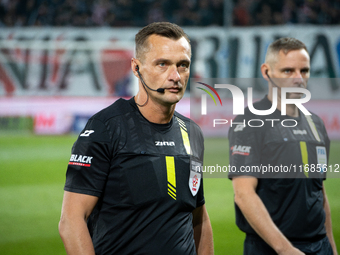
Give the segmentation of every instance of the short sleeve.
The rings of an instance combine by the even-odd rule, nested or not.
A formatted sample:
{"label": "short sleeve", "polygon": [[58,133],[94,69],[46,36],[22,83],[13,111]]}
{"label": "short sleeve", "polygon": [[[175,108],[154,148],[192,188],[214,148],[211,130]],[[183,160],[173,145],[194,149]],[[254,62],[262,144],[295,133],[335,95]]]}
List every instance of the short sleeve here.
{"label": "short sleeve", "polygon": [[105,124],[96,119],[90,119],[74,144],[72,150],[72,152],[68,166],[66,176],[65,190],[72,192],[86,194],[96,196],[100,196],[104,188],[110,168],[110,164],[112,152],[110,152],[110,139]]}
{"label": "short sleeve", "polygon": [[205,204],[204,192],[203,185],[203,179],[202,177],[200,186],[197,196],[196,208],[197,208]]}
{"label": "short sleeve", "polygon": [[237,116],[233,122],[239,124],[234,125],[230,128],[228,136],[229,140],[229,156],[230,168],[228,176],[231,180],[235,176],[243,176],[245,175],[250,176],[259,177],[257,172],[251,171],[252,167],[254,169],[261,164],[262,138],[262,127],[250,127],[239,123],[245,123],[244,116]]}
{"label": "short sleeve", "polygon": [[[191,159],[196,160],[198,159],[202,164],[203,166],[204,150],[204,139],[203,134],[200,128],[197,124],[192,121],[190,123],[190,144],[192,153],[191,158]],[[198,189],[196,204],[196,208],[201,206],[205,204],[203,181],[204,178],[203,174],[203,172],[201,176],[199,191]]]}
{"label": "short sleeve", "polygon": [[[326,150],[327,160],[327,164],[329,164],[330,147],[330,142],[331,144],[329,137],[324,123],[322,119],[318,117],[317,118],[317,119],[320,124],[320,130],[322,134],[322,136],[324,140]],[[328,172],[324,173],[324,177],[323,180],[326,180],[327,173]],[[313,115],[313,117],[316,117],[316,115]]]}

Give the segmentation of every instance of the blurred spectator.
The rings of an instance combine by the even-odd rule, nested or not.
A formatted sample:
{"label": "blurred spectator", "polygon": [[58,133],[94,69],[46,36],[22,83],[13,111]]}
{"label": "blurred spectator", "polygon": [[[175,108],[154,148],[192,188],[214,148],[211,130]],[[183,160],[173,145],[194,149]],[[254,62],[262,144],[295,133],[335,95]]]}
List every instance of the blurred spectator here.
{"label": "blurred spectator", "polygon": [[1,3],[2,7],[4,11],[4,14],[1,21],[2,22],[4,26],[13,26],[20,25],[20,23],[16,21],[18,21],[16,14],[16,7],[19,3],[19,1],[17,0],[2,0]]}
{"label": "blurred spectator", "polygon": [[251,23],[251,16],[249,11],[249,7],[250,7],[249,1],[245,0],[239,0],[235,5],[233,12],[233,24],[237,26],[249,26]]}
{"label": "blurred spectator", "polygon": [[296,2],[293,0],[285,0],[284,3],[282,12],[283,16],[283,19],[284,23],[288,24],[291,23],[293,24],[298,23],[299,19],[298,18],[298,14],[299,10],[298,10]]}
{"label": "blurred spectator", "polygon": [[[214,17],[212,25],[222,26],[223,25],[224,17],[224,0],[210,0],[212,11],[214,15]],[[211,25],[209,24],[204,24],[207,25]]]}
{"label": "blurred spectator", "polygon": [[109,4],[108,0],[99,0],[99,1],[93,4],[93,8],[92,19],[93,25],[98,26],[103,26],[104,24],[104,22],[110,8],[110,2]]}
{"label": "blurred spectator", "polygon": [[255,20],[256,25],[260,25],[265,26],[271,25],[273,24],[272,19],[272,8],[266,3],[264,3],[259,6],[260,7],[256,13]]}
{"label": "blurred spectator", "polygon": [[182,26],[193,26],[197,25],[198,21],[198,16],[196,12],[196,1],[188,0],[186,1],[179,1],[179,9],[175,12],[177,17],[178,18],[174,21],[176,24],[180,24]]}
{"label": "blurred spectator", "polygon": [[46,2],[44,2],[38,7],[37,14],[34,25],[37,26],[47,26],[52,24],[52,18],[50,15],[49,8],[50,10],[48,3]]}
{"label": "blurred spectator", "polygon": [[213,9],[211,5],[209,0],[198,0],[197,17],[197,25],[200,26],[205,26],[214,24],[214,14]]}
{"label": "blurred spectator", "polygon": [[133,6],[134,4],[132,0],[117,0],[116,3],[115,13],[116,17],[115,21],[113,25],[116,26],[132,26],[134,18],[133,11],[134,7]]}
{"label": "blurred spectator", "polygon": [[313,24],[317,25],[332,24],[340,24],[340,0],[330,1],[332,0],[287,0],[283,1],[267,0],[235,0],[234,2],[233,17],[234,25],[239,26],[259,25],[261,26],[283,24]]}
{"label": "blurred spectator", "polygon": [[148,12],[147,19],[147,23],[158,22],[162,21],[166,21],[166,20],[162,6],[162,5],[161,1],[156,1],[154,2],[153,2],[151,7]]}
{"label": "blurred spectator", "polygon": [[[72,26],[79,27],[102,26],[120,27],[125,26],[142,26],[155,21],[168,21],[176,23],[181,26],[223,26],[224,0],[0,0],[0,27],[29,26]],[[233,25],[238,26],[289,24],[340,24],[340,0],[286,0],[282,1],[272,0],[233,0]]]}

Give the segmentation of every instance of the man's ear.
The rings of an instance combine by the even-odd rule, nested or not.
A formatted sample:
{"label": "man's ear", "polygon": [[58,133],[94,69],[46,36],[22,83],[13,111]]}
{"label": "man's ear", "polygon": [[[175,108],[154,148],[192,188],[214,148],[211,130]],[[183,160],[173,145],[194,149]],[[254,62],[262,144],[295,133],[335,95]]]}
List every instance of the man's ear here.
{"label": "man's ear", "polygon": [[268,75],[269,77],[270,75],[270,68],[268,64],[265,63],[261,65],[261,72],[262,76],[265,80],[269,81]]}
{"label": "man's ear", "polygon": [[131,61],[131,69],[134,74],[138,79],[139,77],[137,71],[138,66],[139,68],[139,63],[138,59],[132,58]]}

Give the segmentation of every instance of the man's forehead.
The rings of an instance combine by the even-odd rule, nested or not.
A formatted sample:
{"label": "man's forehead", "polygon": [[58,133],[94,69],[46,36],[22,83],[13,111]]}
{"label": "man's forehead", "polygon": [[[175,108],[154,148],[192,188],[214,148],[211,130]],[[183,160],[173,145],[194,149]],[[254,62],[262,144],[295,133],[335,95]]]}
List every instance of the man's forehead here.
{"label": "man's forehead", "polygon": [[300,53],[309,57],[309,55],[307,51],[303,48],[299,49],[283,50],[285,49],[280,50],[278,55],[281,56],[285,56],[287,57],[288,55],[299,54],[300,54]]}
{"label": "man's forehead", "polygon": [[310,58],[308,52],[304,49],[297,49],[295,50],[286,51],[282,50],[275,54],[271,54],[270,58],[269,58],[268,62],[273,65],[287,64],[292,63],[290,64],[301,62],[305,62],[309,64]]}
{"label": "man's forehead", "polygon": [[177,46],[182,46],[182,50],[176,52],[178,52],[182,51],[184,54],[188,54],[188,56],[191,60],[191,46],[187,39],[184,37],[182,37],[178,39],[169,38],[164,36],[153,34],[148,37],[144,43],[144,44],[139,54],[139,58],[142,63],[144,62],[148,55],[156,53],[159,55],[159,53],[163,53],[167,52],[167,50],[177,42]]}
{"label": "man's forehead", "polygon": [[187,50],[191,51],[191,46],[187,40],[186,41],[185,37],[182,37],[178,39],[170,38],[164,36],[156,35],[150,35],[146,41],[146,47],[148,51],[152,49],[154,47],[167,48],[175,44],[178,46],[181,46]]}

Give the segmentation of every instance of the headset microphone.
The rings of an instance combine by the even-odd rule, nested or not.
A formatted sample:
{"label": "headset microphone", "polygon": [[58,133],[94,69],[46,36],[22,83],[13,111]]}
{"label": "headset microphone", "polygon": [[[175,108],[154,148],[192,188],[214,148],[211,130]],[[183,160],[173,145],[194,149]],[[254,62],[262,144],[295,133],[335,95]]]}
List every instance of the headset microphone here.
{"label": "headset microphone", "polygon": [[165,91],[165,89],[164,88],[160,88],[156,89],[157,90],[151,88],[148,86],[147,86],[142,77],[139,71],[139,67],[137,64],[136,69],[137,73],[140,79],[144,86],[148,88],[149,90],[154,91],[161,93],[164,93]]}

